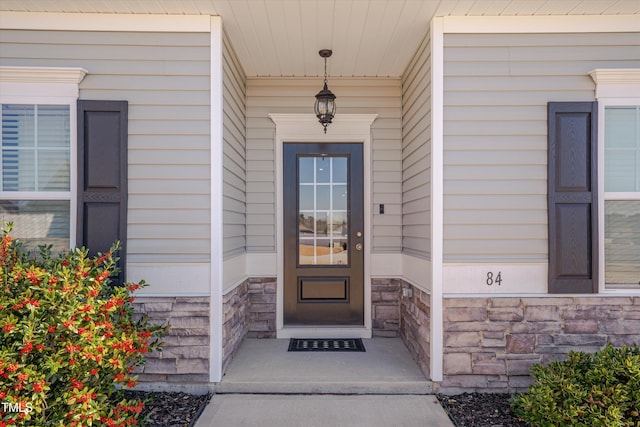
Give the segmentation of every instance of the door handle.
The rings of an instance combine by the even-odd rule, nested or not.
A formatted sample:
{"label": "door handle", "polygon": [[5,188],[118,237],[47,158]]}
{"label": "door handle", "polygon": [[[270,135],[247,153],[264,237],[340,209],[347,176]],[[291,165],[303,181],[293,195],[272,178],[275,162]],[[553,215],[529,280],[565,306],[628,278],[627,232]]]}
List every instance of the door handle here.
{"label": "door handle", "polygon": [[361,251],[363,247],[364,246],[360,243],[357,243],[355,246],[356,251]]}

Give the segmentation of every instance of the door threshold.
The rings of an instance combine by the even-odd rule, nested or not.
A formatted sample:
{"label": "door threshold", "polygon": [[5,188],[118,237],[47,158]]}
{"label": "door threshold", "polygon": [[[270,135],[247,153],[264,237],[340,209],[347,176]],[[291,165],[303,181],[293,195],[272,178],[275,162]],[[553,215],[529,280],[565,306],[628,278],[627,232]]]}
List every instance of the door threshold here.
{"label": "door threshold", "polygon": [[365,339],[373,337],[372,336],[371,330],[364,327],[344,326],[333,326],[286,326],[282,329],[277,330],[277,339],[302,338],[361,338]]}

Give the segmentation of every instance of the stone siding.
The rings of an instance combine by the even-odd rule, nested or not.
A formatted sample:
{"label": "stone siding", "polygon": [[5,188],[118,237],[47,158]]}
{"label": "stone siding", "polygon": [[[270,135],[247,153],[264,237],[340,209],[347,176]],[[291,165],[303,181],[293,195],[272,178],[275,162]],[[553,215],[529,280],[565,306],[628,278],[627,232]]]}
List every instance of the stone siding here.
{"label": "stone siding", "polygon": [[372,279],[372,291],[371,295],[372,309],[372,335],[375,337],[398,337],[400,332],[400,309],[399,304],[402,281],[399,279]]}
{"label": "stone siding", "polygon": [[135,371],[140,382],[200,383],[205,383],[209,381],[209,297],[136,297],[133,305],[136,313],[145,313],[152,322],[171,325],[164,339],[165,344],[162,352],[153,352],[148,355],[146,363]]}
{"label": "stone siding", "polygon": [[640,297],[565,297],[509,298],[492,297],[488,298],[445,298],[444,303],[444,380],[440,385],[439,391],[452,394],[467,391],[520,392],[531,384],[530,369],[533,364],[565,359],[569,350],[595,352],[609,342],[616,346],[640,343]]}
{"label": "stone siding", "polygon": [[410,290],[412,297],[401,297],[400,302],[400,332],[402,339],[413,358],[417,363],[426,378],[431,378],[430,373],[430,326],[430,313],[431,295],[410,284],[403,281],[403,287]]}
{"label": "stone siding", "polygon": [[246,280],[223,296],[223,334],[222,338],[223,346],[223,351],[222,355],[223,359],[222,368],[222,372],[225,372],[227,366],[233,356],[247,333],[249,328],[249,311],[248,288],[248,280]]}
{"label": "stone siding", "polygon": [[248,283],[249,321],[248,337],[255,338],[276,338],[276,307],[277,297],[276,292],[277,286],[277,282],[276,278],[249,278]]}

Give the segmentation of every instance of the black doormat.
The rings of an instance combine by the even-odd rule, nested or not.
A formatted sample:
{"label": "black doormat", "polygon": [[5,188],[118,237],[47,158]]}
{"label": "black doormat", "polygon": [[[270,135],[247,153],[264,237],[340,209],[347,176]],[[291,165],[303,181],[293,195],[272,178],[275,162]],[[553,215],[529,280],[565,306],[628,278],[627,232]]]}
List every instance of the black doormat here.
{"label": "black doormat", "polygon": [[330,352],[366,352],[362,339],[301,339],[291,338],[289,344],[288,351],[293,352],[311,351]]}

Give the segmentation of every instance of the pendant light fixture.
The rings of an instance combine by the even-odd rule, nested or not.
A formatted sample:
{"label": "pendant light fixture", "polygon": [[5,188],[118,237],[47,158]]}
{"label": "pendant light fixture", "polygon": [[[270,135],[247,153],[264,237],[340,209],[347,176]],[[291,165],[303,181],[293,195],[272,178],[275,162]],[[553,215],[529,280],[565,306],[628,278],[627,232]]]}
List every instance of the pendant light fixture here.
{"label": "pendant light fixture", "polygon": [[332,54],[332,50],[328,49],[323,49],[319,51],[319,55],[324,59],[324,85],[322,90],[315,95],[316,99],[314,109],[316,115],[324,128],[324,132],[326,135],[327,127],[331,122],[334,117],[336,108],[335,103],[336,96],[328,89],[327,80],[327,60]]}

